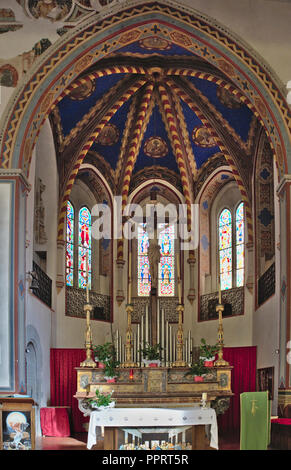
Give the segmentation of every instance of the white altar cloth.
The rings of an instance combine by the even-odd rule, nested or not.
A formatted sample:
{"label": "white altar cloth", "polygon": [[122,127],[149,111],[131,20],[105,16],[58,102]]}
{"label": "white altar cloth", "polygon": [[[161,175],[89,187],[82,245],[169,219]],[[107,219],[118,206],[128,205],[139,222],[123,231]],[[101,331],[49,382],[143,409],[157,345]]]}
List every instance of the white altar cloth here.
{"label": "white altar cloth", "polygon": [[200,425],[210,425],[210,446],[218,450],[218,433],[216,413],[214,409],[195,407],[192,408],[113,408],[100,411],[92,411],[90,415],[87,444],[87,448],[90,449],[96,444],[96,427],[134,427],[138,428],[143,427],[170,427]]}

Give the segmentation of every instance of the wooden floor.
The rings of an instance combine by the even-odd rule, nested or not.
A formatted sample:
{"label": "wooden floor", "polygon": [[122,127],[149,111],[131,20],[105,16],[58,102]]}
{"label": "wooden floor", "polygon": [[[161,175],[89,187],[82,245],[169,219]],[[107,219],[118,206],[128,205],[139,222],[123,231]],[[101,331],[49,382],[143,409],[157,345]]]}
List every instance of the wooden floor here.
{"label": "wooden floor", "polygon": [[[42,437],[36,439],[36,450],[60,450],[62,451],[67,450],[71,451],[76,450],[88,450],[86,446],[87,438],[87,433],[82,434],[77,434],[72,437]],[[219,440],[219,450],[239,450],[239,439],[232,437],[226,437],[228,438],[221,437]],[[92,450],[103,450],[103,443],[101,439],[97,444]]]}

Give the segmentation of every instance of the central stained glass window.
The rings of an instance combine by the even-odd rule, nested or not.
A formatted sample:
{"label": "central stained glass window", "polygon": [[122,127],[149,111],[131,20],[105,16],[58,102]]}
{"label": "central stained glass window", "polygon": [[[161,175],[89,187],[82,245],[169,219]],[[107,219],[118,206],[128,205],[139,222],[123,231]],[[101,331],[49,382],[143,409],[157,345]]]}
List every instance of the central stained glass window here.
{"label": "central stained glass window", "polygon": [[87,268],[86,259],[88,259],[88,280],[89,290],[91,287],[91,224],[91,213],[87,207],[82,207],[79,212],[79,219],[78,242],[78,284],[79,288],[86,288],[87,284],[87,273],[86,275]]}
{"label": "central stained glass window", "polygon": [[[159,234],[159,242],[161,255],[158,270],[158,296],[174,296],[175,292],[175,273],[174,269],[175,241],[175,231],[173,225],[165,224],[158,224]],[[138,296],[150,296],[151,284],[150,267],[148,253],[149,238],[146,229],[146,224],[140,224],[138,228]]]}

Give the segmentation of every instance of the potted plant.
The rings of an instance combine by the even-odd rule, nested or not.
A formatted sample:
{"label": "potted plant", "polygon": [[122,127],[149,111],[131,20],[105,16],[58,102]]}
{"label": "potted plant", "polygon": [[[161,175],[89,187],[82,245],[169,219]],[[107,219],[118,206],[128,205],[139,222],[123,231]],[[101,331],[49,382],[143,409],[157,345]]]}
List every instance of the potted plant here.
{"label": "potted plant", "polygon": [[145,343],[143,348],[139,351],[142,353],[143,358],[143,362],[144,364],[149,366],[150,367],[157,367],[159,366],[161,361],[160,360],[162,348],[160,344],[158,343],[152,346],[150,343]]}
{"label": "potted plant", "polygon": [[115,357],[112,357],[104,361],[104,377],[107,381],[109,383],[115,382],[116,377],[117,377],[119,372],[115,369],[119,366],[120,362],[115,359]]}
{"label": "potted plant", "polygon": [[93,346],[93,351],[94,357],[96,362],[98,362],[98,367],[101,368],[105,368],[105,361],[109,359],[114,356],[115,356],[115,349],[113,343],[109,342],[105,342],[107,343],[101,345]]}
{"label": "potted plant", "polygon": [[201,339],[200,350],[200,358],[205,361],[204,362],[205,366],[209,367],[213,367],[214,361],[215,359],[215,355],[218,351],[218,343],[211,345],[207,344],[205,339],[203,338]]}
{"label": "potted plant", "polygon": [[200,358],[196,361],[196,362],[192,364],[190,370],[184,375],[187,376],[193,376],[195,382],[203,382],[204,378],[204,376],[207,372],[207,368],[204,364],[204,360]]}
{"label": "potted plant", "polygon": [[102,410],[107,408],[111,408],[115,406],[115,402],[112,399],[112,397],[113,391],[109,393],[102,393],[102,389],[100,388],[101,389],[96,389],[96,398],[90,398],[89,397],[88,402],[93,409]]}
{"label": "potted plant", "polygon": [[104,369],[104,376],[107,382],[114,382],[118,374],[116,370],[120,363],[120,362],[116,360],[116,353],[115,349],[114,344],[110,342],[106,342],[105,344],[101,345],[93,346],[93,350],[96,362],[98,360],[98,367]]}

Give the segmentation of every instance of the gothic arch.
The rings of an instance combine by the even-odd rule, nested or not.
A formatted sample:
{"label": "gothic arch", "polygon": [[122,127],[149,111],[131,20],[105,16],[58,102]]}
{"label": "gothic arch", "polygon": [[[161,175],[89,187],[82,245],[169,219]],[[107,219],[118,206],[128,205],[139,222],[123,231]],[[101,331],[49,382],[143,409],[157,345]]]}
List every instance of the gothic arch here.
{"label": "gothic arch", "polygon": [[176,44],[180,45],[212,64],[226,75],[234,85],[225,85],[251,108],[257,114],[267,133],[269,141],[276,159],[280,176],[290,171],[291,147],[290,130],[291,126],[290,111],[282,91],[283,86],[260,57],[238,37],[212,19],[192,9],[182,7],[171,1],[144,2],[136,1],[126,5],[115,5],[111,13],[93,16],[61,38],[43,54],[16,90],[4,114],[0,131],[2,159],[0,163],[2,168],[21,168],[27,176],[29,170],[32,151],[43,123],[57,101],[65,95],[67,87],[74,87],[73,82],[87,69],[109,54],[115,51],[122,45],[129,44],[144,36],[152,29],[161,37],[166,37]]}

